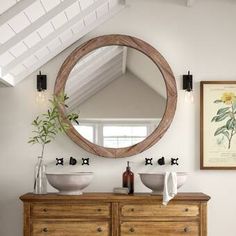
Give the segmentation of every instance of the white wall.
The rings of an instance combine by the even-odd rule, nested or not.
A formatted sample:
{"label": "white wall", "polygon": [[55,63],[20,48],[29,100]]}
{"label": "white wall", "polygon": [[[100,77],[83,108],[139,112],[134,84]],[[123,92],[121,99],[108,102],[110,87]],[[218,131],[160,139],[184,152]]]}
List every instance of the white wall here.
{"label": "white wall", "polygon": [[[236,175],[235,171],[199,171],[199,80],[234,80],[236,76],[236,29],[235,25],[236,19],[236,2],[232,0],[195,0],[196,4],[191,8],[185,7],[185,0],[128,0],[129,6],[122,12],[92,34],[123,33],[139,37],[156,47],[165,57],[174,71],[179,88],[178,106],[174,120],[170,128],[163,138],[153,147],[141,154],[130,158],[117,160],[95,157],[85,152],[64,136],[58,137],[56,141],[48,146],[46,150],[46,158],[48,162],[53,160],[57,157],[68,157],[72,155],[76,157],[91,157],[91,165],[88,169],[93,170],[97,176],[92,184],[88,187],[86,191],[111,191],[114,186],[121,186],[121,174],[125,167],[125,162],[130,159],[135,173],[151,169],[143,164],[145,157],[152,157],[156,160],[163,155],[168,158],[173,157],[180,157],[180,166],[173,170],[184,170],[190,172],[188,182],[183,186],[182,191],[201,191],[209,194],[212,198],[209,203],[209,236],[219,236],[223,235],[236,236],[235,217],[236,207],[235,198],[236,192],[235,183]],[[14,88],[0,88],[0,95],[0,188],[0,236],[22,236],[22,205],[18,199],[21,194],[32,190],[33,168],[36,158],[40,151],[40,147],[27,145],[27,139],[31,131],[30,124],[33,118],[40,110],[36,105],[34,100],[35,82],[35,73]],[[189,68],[194,74],[195,104],[191,105],[184,103],[180,77],[182,74],[186,73]],[[70,49],[42,67],[42,71],[48,74],[50,92],[52,90],[56,75],[63,60],[72,49]],[[137,174],[135,186],[136,191],[146,191],[139,181]],[[162,171],[169,167],[162,168],[156,165],[152,168],[158,171]],[[78,166],[78,170],[86,169],[86,167]]]}

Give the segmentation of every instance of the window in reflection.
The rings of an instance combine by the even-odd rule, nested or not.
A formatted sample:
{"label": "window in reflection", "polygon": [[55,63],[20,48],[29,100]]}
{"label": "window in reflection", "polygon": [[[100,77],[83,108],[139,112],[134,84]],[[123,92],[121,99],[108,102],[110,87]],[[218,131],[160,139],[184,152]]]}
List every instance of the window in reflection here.
{"label": "window in reflection", "polygon": [[160,121],[155,120],[143,121],[112,120],[98,120],[100,121],[92,120],[80,121],[80,125],[75,125],[74,128],[85,138],[91,142],[96,144],[102,146],[113,148],[119,148],[131,146],[138,143],[142,141],[153,132],[153,131],[158,125]]}
{"label": "window in reflection", "polygon": [[103,128],[103,142],[104,146],[113,148],[117,148],[131,146],[142,141],[143,140],[147,137],[148,129],[147,125],[134,125],[130,126],[126,125],[105,125]]}

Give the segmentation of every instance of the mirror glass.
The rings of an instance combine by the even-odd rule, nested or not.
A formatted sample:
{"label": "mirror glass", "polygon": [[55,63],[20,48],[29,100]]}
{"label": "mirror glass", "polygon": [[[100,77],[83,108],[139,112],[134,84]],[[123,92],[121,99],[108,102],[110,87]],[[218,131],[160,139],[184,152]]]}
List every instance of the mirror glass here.
{"label": "mirror glass", "polygon": [[102,47],[91,52],[78,61],[78,62],[71,71],[65,87],[65,93],[69,96],[67,112],[75,112],[79,114],[79,124],[73,127],[85,138],[91,142],[103,147],[116,148],[128,147],[140,142],[148,136],[155,130],[162,118],[165,112],[167,99],[165,82],[160,71],[151,59],[142,53],[135,49],[123,46],[117,46],[116,45]]}

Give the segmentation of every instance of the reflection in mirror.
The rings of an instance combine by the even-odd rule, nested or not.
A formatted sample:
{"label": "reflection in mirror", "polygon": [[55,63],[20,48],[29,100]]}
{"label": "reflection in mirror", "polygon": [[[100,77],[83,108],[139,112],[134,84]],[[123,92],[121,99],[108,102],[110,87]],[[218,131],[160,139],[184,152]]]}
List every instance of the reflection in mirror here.
{"label": "reflection in mirror", "polygon": [[66,83],[65,92],[70,98],[68,102],[69,112],[73,111],[79,113],[79,125],[74,127],[82,136],[91,142],[101,146],[115,148],[126,147],[131,146],[142,141],[154,131],[163,117],[166,106],[166,86],[162,75],[157,66],[153,63],[151,59],[137,50],[121,46],[106,46],[93,51],[81,59],[72,70]]}

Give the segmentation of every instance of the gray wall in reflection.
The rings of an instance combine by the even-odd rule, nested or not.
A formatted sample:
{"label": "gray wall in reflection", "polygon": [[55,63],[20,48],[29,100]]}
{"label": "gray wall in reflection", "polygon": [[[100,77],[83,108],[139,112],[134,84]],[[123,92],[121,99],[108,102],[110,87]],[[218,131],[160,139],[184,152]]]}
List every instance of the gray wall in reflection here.
{"label": "gray wall in reflection", "polygon": [[91,97],[79,106],[76,110],[80,114],[80,118],[152,118],[157,119],[162,117],[164,113],[166,105],[166,100],[150,87],[141,80],[131,73],[127,72],[126,74],[117,79],[112,82],[107,86]]}

